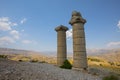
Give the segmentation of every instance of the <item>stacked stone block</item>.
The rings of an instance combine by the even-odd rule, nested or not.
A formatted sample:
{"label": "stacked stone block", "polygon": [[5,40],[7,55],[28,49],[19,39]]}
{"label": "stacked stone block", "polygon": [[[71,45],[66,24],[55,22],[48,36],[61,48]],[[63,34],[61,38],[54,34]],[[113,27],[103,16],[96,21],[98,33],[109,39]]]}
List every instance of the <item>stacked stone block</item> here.
{"label": "stacked stone block", "polygon": [[68,28],[62,25],[61,25],[57,27],[56,26],[55,30],[57,33],[57,64],[58,66],[62,66],[64,62],[66,59],[67,53],[66,48],[67,50],[66,43],[66,32],[68,29]]}
{"label": "stacked stone block", "polygon": [[81,14],[79,12],[75,11],[72,13],[72,17],[69,23],[72,25],[73,31],[73,69],[83,69],[81,70],[86,69],[87,69],[87,62],[86,49],[85,38],[84,25],[86,22],[86,20],[82,18]]}

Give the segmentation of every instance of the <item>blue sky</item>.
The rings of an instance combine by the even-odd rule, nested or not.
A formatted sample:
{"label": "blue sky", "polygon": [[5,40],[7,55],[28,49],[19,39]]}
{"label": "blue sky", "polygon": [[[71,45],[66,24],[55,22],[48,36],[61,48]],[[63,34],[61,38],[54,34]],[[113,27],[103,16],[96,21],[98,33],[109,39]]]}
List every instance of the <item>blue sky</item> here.
{"label": "blue sky", "polygon": [[66,26],[70,29],[67,33],[68,38],[67,39],[67,46],[68,52],[72,52],[72,41],[71,34],[72,36],[71,30],[71,26],[69,23],[70,18],[71,20],[71,15],[73,10],[79,11],[82,15],[87,21],[88,22],[84,25],[85,27],[86,41],[86,45],[87,49],[105,49],[120,48],[120,1],[118,0],[0,0],[0,47],[14,48],[18,49],[22,49],[38,51],[44,52],[47,51],[56,51],[57,41],[57,34],[54,30],[54,28],[62,24],[62,25]]}

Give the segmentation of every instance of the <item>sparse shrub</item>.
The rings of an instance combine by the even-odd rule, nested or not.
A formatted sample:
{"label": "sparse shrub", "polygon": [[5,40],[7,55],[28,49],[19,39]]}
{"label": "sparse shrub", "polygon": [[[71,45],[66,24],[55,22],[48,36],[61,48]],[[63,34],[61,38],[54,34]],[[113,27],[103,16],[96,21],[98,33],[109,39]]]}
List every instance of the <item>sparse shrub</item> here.
{"label": "sparse shrub", "polygon": [[45,61],[41,61],[38,63],[47,63]]}
{"label": "sparse shrub", "polygon": [[23,60],[18,60],[19,62],[23,62]]}
{"label": "sparse shrub", "polygon": [[59,67],[62,68],[67,69],[71,69],[72,67],[71,63],[67,60],[65,60],[63,65]]}
{"label": "sparse shrub", "polygon": [[87,58],[89,61],[101,62],[105,62],[103,60],[96,58],[89,58],[91,57]]}
{"label": "sparse shrub", "polygon": [[113,75],[109,75],[111,76],[107,76],[103,77],[103,80],[119,80],[117,76]]}
{"label": "sparse shrub", "polygon": [[116,64],[116,66],[120,66],[120,64]]}
{"label": "sparse shrub", "polygon": [[37,62],[39,61],[34,59],[29,62]]}
{"label": "sparse shrub", "polygon": [[99,75],[96,73],[92,73],[92,75]]}
{"label": "sparse shrub", "polygon": [[111,66],[114,65],[116,65],[112,62],[108,62]]}
{"label": "sparse shrub", "polygon": [[7,55],[0,55],[0,58],[7,58]]}
{"label": "sparse shrub", "polygon": [[101,63],[100,66],[103,66]]}
{"label": "sparse shrub", "polygon": [[90,60],[93,61],[100,62],[100,60],[98,59],[93,58],[93,59]]}
{"label": "sparse shrub", "polygon": [[90,58],[87,58],[87,60],[90,60]]}

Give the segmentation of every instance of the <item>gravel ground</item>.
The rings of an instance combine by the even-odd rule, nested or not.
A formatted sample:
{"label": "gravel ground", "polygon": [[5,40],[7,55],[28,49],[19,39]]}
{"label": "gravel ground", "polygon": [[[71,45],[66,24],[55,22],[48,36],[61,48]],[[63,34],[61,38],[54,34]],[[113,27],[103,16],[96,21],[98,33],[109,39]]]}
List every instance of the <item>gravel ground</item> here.
{"label": "gravel ground", "polygon": [[39,63],[23,62],[19,62],[13,61],[2,59],[0,59],[0,80],[103,80],[98,76],[93,75],[86,73],[88,72],[84,72],[73,70],[62,69],[55,66],[51,64],[43,63]]}

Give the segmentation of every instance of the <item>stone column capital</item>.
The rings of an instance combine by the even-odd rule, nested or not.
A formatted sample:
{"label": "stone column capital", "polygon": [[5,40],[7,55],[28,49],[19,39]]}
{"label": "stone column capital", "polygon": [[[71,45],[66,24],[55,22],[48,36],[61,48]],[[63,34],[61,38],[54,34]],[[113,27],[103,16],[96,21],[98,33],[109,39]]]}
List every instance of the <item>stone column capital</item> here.
{"label": "stone column capital", "polygon": [[56,26],[55,31],[59,32],[57,31],[67,31],[69,29],[65,26],[61,25],[57,27]]}
{"label": "stone column capital", "polygon": [[81,23],[85,24],[86,22],[87,21],[83,18],[82,17],[80,13],[81,12],[73,11],[72,13],[72,17],[70,21],[69,20],[69,24],[73,25],[75,23]]}

